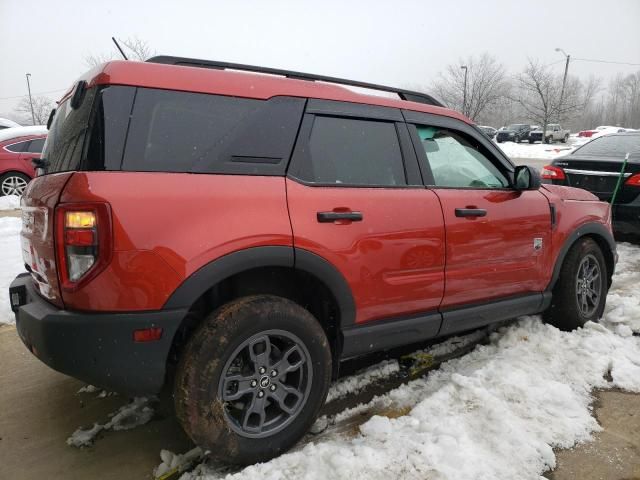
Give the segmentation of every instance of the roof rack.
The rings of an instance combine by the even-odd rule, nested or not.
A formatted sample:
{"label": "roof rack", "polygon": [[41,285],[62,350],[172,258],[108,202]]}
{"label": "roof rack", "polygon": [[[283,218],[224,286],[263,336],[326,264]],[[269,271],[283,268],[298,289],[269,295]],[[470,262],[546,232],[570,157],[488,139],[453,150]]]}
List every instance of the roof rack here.
{"label": "roof rack", "polygon": [[364,88],[381,91],[395,93],[403,100],[412,101],[441,107],[445,106],[430,95],[423,93],[363,82],[339,78],[264,67],[224,62],[169,56],[155,56],[146,60],[146,62],[164,64],[215,69],[229,69],[283,76],[287,78],[310,81],[318,81]]}

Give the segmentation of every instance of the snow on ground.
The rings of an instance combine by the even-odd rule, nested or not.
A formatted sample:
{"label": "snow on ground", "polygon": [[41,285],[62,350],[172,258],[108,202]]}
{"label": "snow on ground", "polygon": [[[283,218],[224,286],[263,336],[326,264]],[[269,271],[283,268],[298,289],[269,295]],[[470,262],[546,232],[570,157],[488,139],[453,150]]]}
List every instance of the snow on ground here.
{"label": "snow on ground", "polygon": [[[480,345],[471,353],[446,363],[427,377],[412,381],[373,400],[366,406],[370,411],[409,412],[403,415],[376,415],[361,425],[355,436],[343,432],[322,436],[316,441],[265,463],[253,465],[233,474],[222,473],[214,466],[201,465],[192,473],[183,474],[182,479],[231,480],[265,478],[270,480],[294,478],[313,479],[365,478],[372,479],[405,478],[457,479],[462,478],[498,478],[539,479],[542,472],[555,466],[554,447],[567,448],[590,439],[593,432],[601,429],[592,414],[591,391],[595,388],[617,388],[640,393],[640,337],[631,334],[640,330],[640,247],[619,243],[620,258],[604,318],[600,324],[591,322],[575,332],[563,332],[541,322],[540,317],[526,317],[492,334],[488,345]],[[358,407],[353,415],[363,411]]]}
{"label": "snow on ground", "polygon": [[14,323],[15,319],[10,307],[8,291],[9,286],[16,276],[24,270],[24,265],[21,254],[19,235],[21,228],[21,219],[13,217],[0,217],[0,324],[7,323]]}
{"label": "snow on ground", "polygon": [[509,158],[516,158],[552,160],[560,156],[566,155],[572,152],[577,146],[573,144],[574,138],[571,138],[567,144],[558,143],[550,144],[536,143],[530,145],[528,142],[522,143],[509,142],[495,143]]}
{"label": "snow on ground", "polygon": [[112,419],[104,424],[95,423],[92,427],[88,429],[78,428],[67,440],[68,445],[76,447],[84,447],[92,445],[95,439],[99,433],[105,430],[112,430],[116,431],[133,429],[138,426],[143,425],[150,421],[154,414],[153,404],[157,402],[157,397],[136,397],[129,403],[123,406],[117,411],[109,415]]}
{"label": "snow on ground", "polygon": [[7,210],[14,210],[20,208],[20,197],[15,195],[9,195],[5,196],[0,196],[0,211]]}

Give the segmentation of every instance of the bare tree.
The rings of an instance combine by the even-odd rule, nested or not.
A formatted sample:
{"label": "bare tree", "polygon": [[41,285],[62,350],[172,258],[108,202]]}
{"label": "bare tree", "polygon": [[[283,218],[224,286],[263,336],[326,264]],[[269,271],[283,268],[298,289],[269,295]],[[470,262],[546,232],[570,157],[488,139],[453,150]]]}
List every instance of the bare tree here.
{"label": "bare tree", "polygon": [[[41,96],[32,96],[33,108],[33,115],[35,118],[35,125],[41,125],[46,124],[48,120],[51,111],[55,105],[53,101],[47,97]],[[14,110],[16,116],[21,119],[21,123],[26,125],[33,124],[31,112],[31,107],[28,96],[24,96],[20,101]]]}
{"label": "bare tree", "polygon": [[529,59],[528,65],[523,72],[515,77],[515,91],[512,97],[522,108],[529,120],[541,125],[544,133],[546,132],[548,124],[554,122],[566,122],[581,113],[599,87],[596,79],[591,80],[585,89],[579,79],[569,76],[563,90],[563,80],[561,75],[554,74],[549,68],[536,61]]}
{"label": "bare tree", "polygon": [[[474,121],[480,117],[487,109],[496,104],[503,98],[507,92],[508,86],[503,65],[497,62],[495,58],[484,52],[480,57],[469,57],[465,60],[461,59],[458,63],[449,65],[444,73],[440,74],[434,86],[434,93],[449,107],[460,111]],[[465,71],[461,68],[462,64],[467,67],[466,102],[464,101],[465,93]]]}
{"label": "bare tree", "polygon": [[[130,60],[143,61],[155,55],[156,51],[152,49],[148,42],[136,36],[121,40],[119,40],[127,56]],[[91,68],[119,57],[120,53],[115,50],[115,45],[110,53],[92,54],[85,56],[85,64]]]}

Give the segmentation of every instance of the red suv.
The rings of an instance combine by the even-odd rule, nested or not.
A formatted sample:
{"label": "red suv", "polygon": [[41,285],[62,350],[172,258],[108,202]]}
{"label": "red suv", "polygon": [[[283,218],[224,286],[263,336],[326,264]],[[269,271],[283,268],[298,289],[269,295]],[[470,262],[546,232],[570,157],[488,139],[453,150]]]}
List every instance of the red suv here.
{"label": "red suv", "polygon": [[32,164],[32,159],[40,156],[48,133],[44,127],[14,127],[16,128],[5,129],[0,132],[0,196],[11,195],[22,195],[29,181],[34,177],[35,173]]}
{"label": "red suv", "polygon": [[461,332],[521,315],[543,313],[548,322],[568,330],[601,317],[616,258],[608,205],[584,190],[541,184],[535,169],[515,165],[466,117],[442,107],[429,95],[395,89],[399,100],[357,93],[335,83],[384,90],[388,87],[293,72],[173,57],[156,57],[145,63],[114,61],[88,72],[58,104],[41,164],[44,172],[30,183],[24,195],[23,251],[27,272],[17,277],[9,290],[19,333],[27,348],[50,367],[96,385],[132,394],[157,393],[165,383],[173,385],[177,415],[190,438],[219,458],[240,464],[268,459],[292,446],[313,422],[343,359]]}

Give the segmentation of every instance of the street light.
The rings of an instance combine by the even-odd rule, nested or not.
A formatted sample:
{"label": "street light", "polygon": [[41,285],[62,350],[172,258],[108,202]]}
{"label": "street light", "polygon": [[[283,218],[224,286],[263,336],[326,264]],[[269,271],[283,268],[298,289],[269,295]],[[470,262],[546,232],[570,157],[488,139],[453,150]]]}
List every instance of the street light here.
{"label": "street light", "polygon": [[566,82],[568,71],[570,60],[570,55],[566,53],[563,49],[559,48],[555,48],[555,51],[558,52],[562,53],[566,58],[565,68],[562,86],[560,98],[560,106],[562,106],[563,99]]}
{"label": "street light", "polygon": [[464,81],[463,100],[463,104],[462,113],[466,115],[466,106],[467,86],[467,82],[468,66],[464,65],[459,68],[464,69],[465,72],[464,77]]}
{"label": "street light", "polygon": [[36,124],[35,120],[35,116],[33,106],[32,98],[30,89],[30,85],[29,78],[31,75],[30,73],[26,73],[26,77],[28,89],[29,99],[31,112],[32,114],[32,124],[34,125]]}

